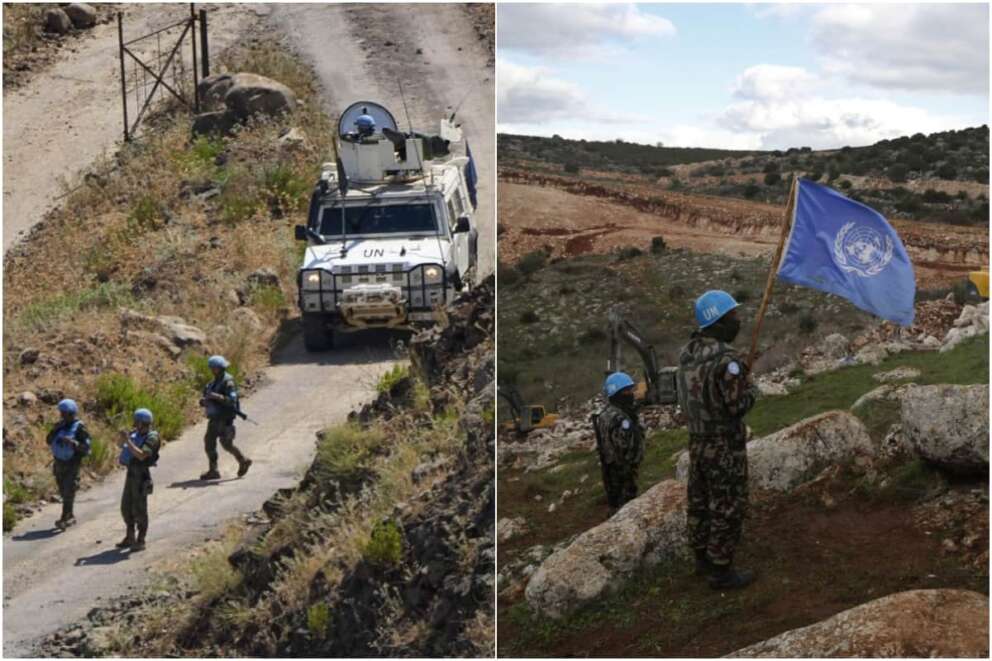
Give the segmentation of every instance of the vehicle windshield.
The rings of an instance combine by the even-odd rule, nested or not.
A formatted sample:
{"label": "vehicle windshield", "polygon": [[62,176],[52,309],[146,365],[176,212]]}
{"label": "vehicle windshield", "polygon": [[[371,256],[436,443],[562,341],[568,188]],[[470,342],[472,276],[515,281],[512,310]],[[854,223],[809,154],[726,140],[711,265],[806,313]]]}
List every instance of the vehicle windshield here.
{"label": "vehicle windshield", "polygon": [[[372,203],[372,205],[350,206],[345,208],[345,231],[346,235],[401,234],[432,233],[437,231],[432,207],[429,203],[406,204],[380,204]],[[326,237],[342,236],[342,217],[341,206],[322,208],[320,234]]]}

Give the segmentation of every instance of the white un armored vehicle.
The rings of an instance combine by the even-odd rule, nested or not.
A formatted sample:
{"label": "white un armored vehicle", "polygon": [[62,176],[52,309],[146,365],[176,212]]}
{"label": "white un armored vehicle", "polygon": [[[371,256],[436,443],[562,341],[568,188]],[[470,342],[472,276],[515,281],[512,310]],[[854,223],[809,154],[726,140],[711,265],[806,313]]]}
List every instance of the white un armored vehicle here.
{"label": "white un armored vehicle", "polygon": [[438,136],[400,132],[391,113],[383,105],[359,101],[345,110],[338,123],[338,162],[325,164],[311,199],[307,226],[296,226],[296,238],[309,242],[297,277],[305,346],[310,352],[331,349],[335,333],[377,328],[412,330],[435,322],[438,309],[472,283],[477,259],[477,232],[474,221],[476,172],[470,155],[454,156],[450,146],[461,141],[461,133],[450,118],[442,119]]}

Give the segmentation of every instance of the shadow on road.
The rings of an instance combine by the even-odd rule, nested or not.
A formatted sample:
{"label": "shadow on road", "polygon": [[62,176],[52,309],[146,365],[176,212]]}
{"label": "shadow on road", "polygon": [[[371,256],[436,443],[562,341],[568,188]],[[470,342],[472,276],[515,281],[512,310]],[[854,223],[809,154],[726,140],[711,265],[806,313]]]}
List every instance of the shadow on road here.
{"label": "shadow on road", "polygon": [[192,488],[200,488],[220,485],[224,483],[236,481],[241,478],[234,477],[217,480],[202,480],[197,478],[184,481],[174,482],[168,485],[167,488],[179,488],[183,489]]}
{"label": "shadow on road", "polygon": [[335,334],[334,349],[322,352],[308,352],[303,345],[299,318],[293,318],[282,322],[271,352],[270,358],[273,365],[351,365],[367,363],[374,363],[397,358],[396,344],[407,344],[412,336],[410,331],[395,331],[380,329]]}
{"label": "shadow on road", "polygon": [[111,565],[128,559],[130,555],[115,548],[109,549],[93,555],[78,558],[75,562],[75,566],[103,565]]}
{"label": "shadow on road", "polygon": [[56,528],[49,528],[51,529],[40,530],[29,532],[11,537],[12,541],[32,541],[52,538],[63,532]]}

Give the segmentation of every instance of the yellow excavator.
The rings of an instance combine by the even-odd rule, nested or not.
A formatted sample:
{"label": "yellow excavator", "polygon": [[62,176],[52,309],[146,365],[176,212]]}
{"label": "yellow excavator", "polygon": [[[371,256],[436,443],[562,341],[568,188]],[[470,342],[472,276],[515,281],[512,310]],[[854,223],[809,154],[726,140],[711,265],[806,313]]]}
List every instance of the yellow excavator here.
{"label": "yellow excavator", "polygon": [[635,397],[649,405],[671,405],[677,403],[676,367],[659,367],[658,360],[653,346],[644,339],[642,333],[630,322],[623,317],[618,307],[612,307],[608,313],[608,332],[610,343],[606,374],[608,375],[621,370],[622,346],[626,342],[640,355],[644,368],[645,381],[638,383],[635,389]]}
{"label": "yellow excavator", "polygon": [[982,271],[974,271],[969,273],[967,285],[967,290],[968,298],[974,300],[985,301],[989,300],[989,273],[986,269]]}
{"label": "yellow excavator", "polygon": [[510,384],[498,385],[497,391],[499,396],[503,397],[508,403],[513,419],[504,424],[504,428],[508,431],[515,431],[522,434],[526,434],[534,430],[553,427],[560,417],[556,414],[546,413],[545,408],[539,405],[525,405],[517,387]]}

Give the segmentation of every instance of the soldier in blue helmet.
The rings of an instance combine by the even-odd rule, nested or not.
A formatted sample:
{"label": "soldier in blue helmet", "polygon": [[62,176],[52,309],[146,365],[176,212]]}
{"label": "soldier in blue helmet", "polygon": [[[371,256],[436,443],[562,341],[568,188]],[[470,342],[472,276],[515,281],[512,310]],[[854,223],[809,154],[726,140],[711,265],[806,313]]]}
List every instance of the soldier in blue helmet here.
{"label": "soldier in blue helmet", "polygon": [[698,328],[681,352],[678,376],[678,393],[680,406],[688,421],[690,466],[688,481],[688,529],[689,541],[695,555],[697,575],[707,577],[713,589],[732,589],[745,587],[753,581],[752,571],[734,569],[733,563],[748,505],[747,429],[743,418],[756,402],[757,390],[750,377],[750,367],[731,344],[739,332],[741,323],[737,313],[738,303],[727,292],[715,290],[702,294],[694,304]]}
{"label": "soldier in blue helmet", "polygon": [[638,420],[634,381],[627,373],[617,372],[607,376],[603,391],[608,403],[602,411],[591,416],[596,436],[603,480],[611,515],[637,495],[637,478],[644,451],[644,432]]}
{"label": "soldier in blue helmet", "polygon": [[47,435],[47,441],[53,456],[53,472],[62,502],[62,513],[55,526],[63,531],[77,522],[73,513],[75,496],[79,486],[80,467],[83,459],[90,452],[91,438],[83,423],[78,417],[78,405],[73,399],[62,399],[57,406],[61,418]]}
{"label": "soldier in blue helmet", "polygon": [[239,467],[237,474],[239,478],[245,475],[252,463],[234,444],[236,432],[234,424],[240,409],[237,390],[234,379],[226,370],[230,363],[222,356],[215,355],[208,358],[208,365],[215,378],[205,386],[200,403],[204,408],[208,421],[207,429],[204,437],[205,449],[209,463],[208,471],[200,475],[200,480],[215,480],[221,477],[218,468],[217,442],[238,461]]}
{"label": "soldier in blue helmet", "polygon": [[134,428],[129,432],[122,430],[119,445],[121,452],[118,462],[125,467],[127,472],[121,500],[121,514],[126,526],[126,537],[115,546],[120,549],[129,548],[131,552],[138,552],[145,549],[145,541],[149,523],[147,501],[148,495],[152,494],[153,486],[150,470],[157,463],[160,446],[159,433],[152,429],[153,416],[151,410],[140,408],[133,413]]}
{"label": "soldier in blue helmet", "polygon": [[357,137],[360,139],[370,137],[375,133],[376,125],[374,118],[367,114],[362,114],[355,120],[356,131]]}

